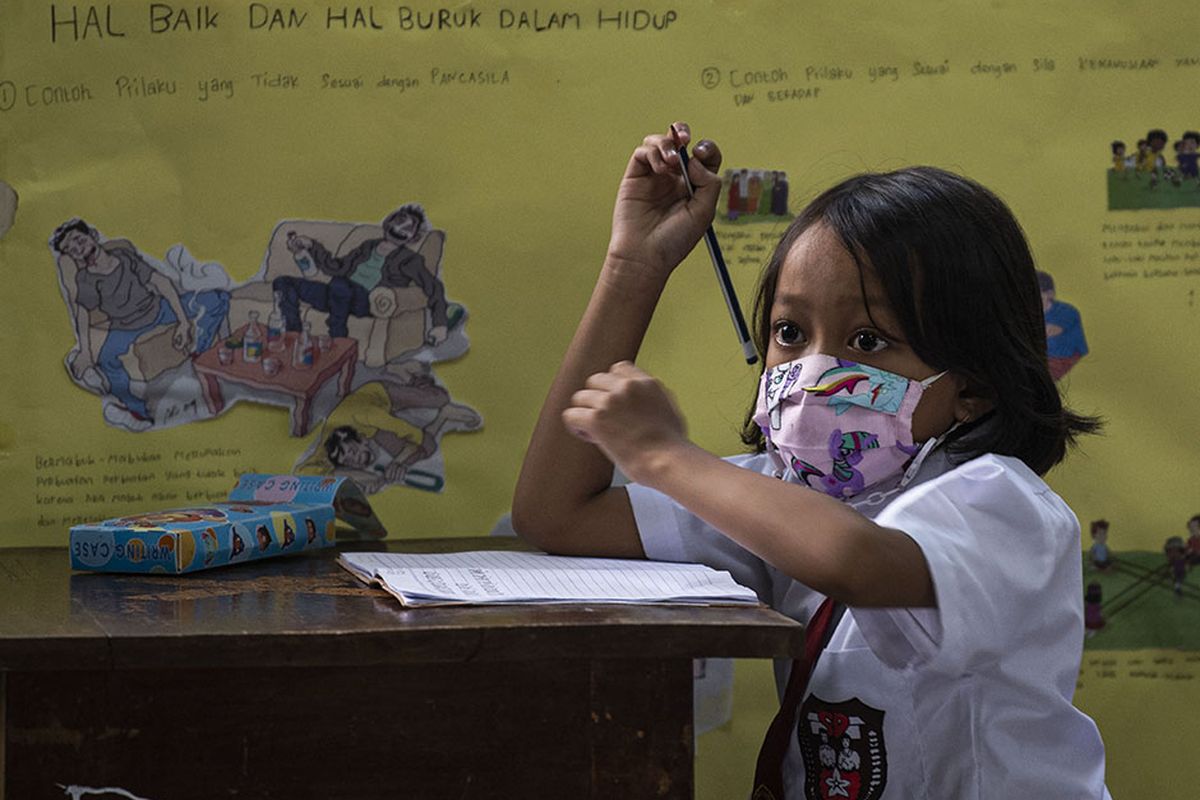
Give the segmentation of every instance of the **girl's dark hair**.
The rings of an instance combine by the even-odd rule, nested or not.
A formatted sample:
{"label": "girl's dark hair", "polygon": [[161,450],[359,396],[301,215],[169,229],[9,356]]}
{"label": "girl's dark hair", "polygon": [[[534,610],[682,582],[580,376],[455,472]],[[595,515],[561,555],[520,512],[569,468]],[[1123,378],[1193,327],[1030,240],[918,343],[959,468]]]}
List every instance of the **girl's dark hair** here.
{"label": "girl's dark hair", "polygon": [[[880,280],[889,306],[914,352],[933,369],[953,371],[964,378],[970,391],[991,401],[995,409],[980,420],[958,428],[945,444],[955,462],[990,453],[1017,457],[1040,475],[1061,461],[1078,434],[1097,432],[1101,424],[1098,418],[1079,415],[1065,408],[1048,367],[1044,315],[1033,258],[1021,228],[1007,206],[988,189],[964,177],[933,167],[914,167],[887,173],[869,173],[853,177],[820,194],[793,222],[779,242],[760,279],[753,312],[752,333],[760,354],[765,355],[771,334],[771,313],[779,271],[798,237],[819,222],[836,234],[856,263],[863,282],[868,271]],[[742,440],[761,452],[765,443],[750,409],[745,418]]]}

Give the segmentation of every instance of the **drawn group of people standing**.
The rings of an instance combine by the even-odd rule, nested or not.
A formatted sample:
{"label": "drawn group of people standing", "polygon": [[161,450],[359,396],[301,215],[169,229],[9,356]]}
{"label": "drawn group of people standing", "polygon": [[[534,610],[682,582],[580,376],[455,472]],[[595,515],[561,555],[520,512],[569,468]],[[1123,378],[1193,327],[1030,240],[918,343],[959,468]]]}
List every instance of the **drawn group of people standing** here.
{"label": "drawn group of people standing", "polygon": [[788,215],[788,203],[789,185],[786,172],[774,170],[760,170],[741,169],[726,171],[724,178],[726,194],[726,216],[731,222],[743,216],[777,216],[784,217]]}

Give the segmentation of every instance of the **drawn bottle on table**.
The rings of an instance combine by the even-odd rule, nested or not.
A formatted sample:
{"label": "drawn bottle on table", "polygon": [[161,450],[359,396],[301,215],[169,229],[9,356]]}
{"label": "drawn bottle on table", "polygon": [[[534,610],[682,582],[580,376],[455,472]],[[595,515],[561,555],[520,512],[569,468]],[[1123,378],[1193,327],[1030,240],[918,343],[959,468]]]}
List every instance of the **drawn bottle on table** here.
{"label": "drawn bottle on table", "polygon": [[264,340],[264,333],[259,322],[259,311],[249,311],[249,323],[243,335],[243,360],[247,363],[260,363],[263,354]]}
{"label": "drawn bottle on table", "polygon": [[268,318],[267,329],[267,340],[266,347],[269,352],[277,353],[283,350],[285,346],[284,337],[285,324],[281,308],[282,292],[276,291],[274,295],[274,304],[273,309]]}
{"label": "drawn bottle on table", "polygon": [[311,323],[305,322],[302,330],[295,341],[293,355],[293,366],[299,369],[307,369],[313,365],[315,357],[315,343],[311,334]]}

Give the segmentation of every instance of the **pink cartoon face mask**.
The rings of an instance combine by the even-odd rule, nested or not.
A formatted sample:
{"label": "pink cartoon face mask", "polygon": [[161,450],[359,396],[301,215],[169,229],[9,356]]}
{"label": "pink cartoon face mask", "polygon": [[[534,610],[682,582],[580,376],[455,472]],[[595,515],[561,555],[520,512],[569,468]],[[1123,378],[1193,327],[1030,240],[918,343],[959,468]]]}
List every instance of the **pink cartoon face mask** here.
{"label": "pink cartoon face mask", "polygon": [[846,499],[900,472],[923,448],[913,441],[912,416],[923,392],[945,372],[918,382],[886,371],[820,353],[768,368],[762,376],[754,419],[766,437],[767,449],[780,468],[780,478],[791,474],[806,485],[839,499]]}

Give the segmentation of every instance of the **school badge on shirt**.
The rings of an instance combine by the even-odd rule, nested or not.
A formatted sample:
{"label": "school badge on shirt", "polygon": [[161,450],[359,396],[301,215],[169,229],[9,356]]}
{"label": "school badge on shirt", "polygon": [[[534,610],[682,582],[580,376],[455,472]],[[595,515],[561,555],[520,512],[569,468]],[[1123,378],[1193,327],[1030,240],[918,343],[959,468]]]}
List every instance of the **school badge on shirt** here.
{"label": "school badge on shirt", "polygon": [[844,702],[830,703],[811,693],[802,705],[797,720],[799,745],[805,769],[805,797],[809,800],[878,800],[886,786],[887,761],[883,735],[883,719],[886,712],[871,707],[854,698]]}

